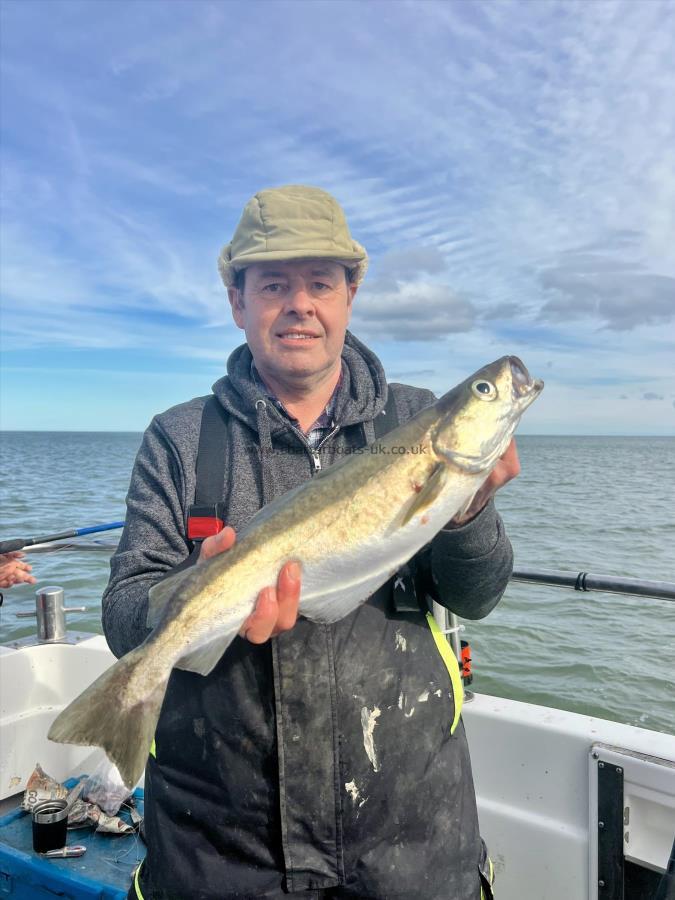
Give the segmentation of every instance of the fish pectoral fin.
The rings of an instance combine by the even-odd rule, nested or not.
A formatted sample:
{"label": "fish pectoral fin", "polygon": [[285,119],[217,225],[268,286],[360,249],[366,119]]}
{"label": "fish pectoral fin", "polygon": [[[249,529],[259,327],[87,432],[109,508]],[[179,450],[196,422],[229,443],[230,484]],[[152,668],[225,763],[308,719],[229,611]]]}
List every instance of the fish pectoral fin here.
{"label": "fish pectoral fin", "polygon": [[300,613],[311,621],[322,624],[331,624],[345,617],[355,609],[362,605],[386,579],[386,575],[363,585],[359,585],[355,588],[350,586],[326,592],[316,598],[312,598],[301,604]]}
{"label": "fish pectoral fin", "polygon": [[434,470],[422,488],[419,493],[415,494],[410,505],[404,513],[399,527],[403,527],[409,523],[414,516],[424,512],[427,508],[431,506],[441,493],[445,485],[447,477],[447,468],[443,463],[439,463]]}
{"label": "fish pectoral fin", "polygon": [[473,502],[475,498],[478,491],[475,491],[467,500],[456,512],[453,518],[461,519],[466,513]]}
{"label": "fish pectoral fin", "polygon": [[193,650],[182,656],[174,667],[206,676],[213,670],[230,644],[237,634],[238,629],[235,624],[232,629],[224,634],[220,632],[217,638],[201,644]]}

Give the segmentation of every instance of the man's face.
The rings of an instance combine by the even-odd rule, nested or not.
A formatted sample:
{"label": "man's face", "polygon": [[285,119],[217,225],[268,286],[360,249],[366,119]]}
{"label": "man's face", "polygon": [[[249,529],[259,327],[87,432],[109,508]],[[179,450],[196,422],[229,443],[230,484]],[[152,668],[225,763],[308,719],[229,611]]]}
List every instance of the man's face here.
{"label": "man's face", "polygon": [[357,288],[347,283],[345,267],[338,263],[325,260],[301,260],[253,264],[246,269],[244,290],[230,289],[228,293],[235,322],[244,332],[261,377],[290,385],[318,385],[332,373],[338,365],[351,312],[351,304]]}

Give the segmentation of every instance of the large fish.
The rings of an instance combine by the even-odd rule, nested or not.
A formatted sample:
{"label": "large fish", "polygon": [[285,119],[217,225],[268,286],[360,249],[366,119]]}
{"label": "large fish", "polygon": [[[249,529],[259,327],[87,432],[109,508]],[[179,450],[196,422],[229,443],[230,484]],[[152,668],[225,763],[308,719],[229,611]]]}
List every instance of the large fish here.
{"label": "large fish", "polygon": [[326,623],[339,620],[363,602],[439,531],[454,515],[466,509],[506,448],[522,413],[542,390],[543,382],[532,379],[519,358],[506,356],[486,366],[372,446],[333,465],[314,478],[273,501],[252,518],[231,550],[163,581],[151,589],[148,622],[154,629],[144,643],[116,662],[60,714],[48,732],[51,740],[102,747],[130,788],[137,782],[144,768],[173,666],[207,675],[214,668],[254,606],[259,590],[275,582],[281,566],[291,558],[302,562],[301,614],[314,621]]}

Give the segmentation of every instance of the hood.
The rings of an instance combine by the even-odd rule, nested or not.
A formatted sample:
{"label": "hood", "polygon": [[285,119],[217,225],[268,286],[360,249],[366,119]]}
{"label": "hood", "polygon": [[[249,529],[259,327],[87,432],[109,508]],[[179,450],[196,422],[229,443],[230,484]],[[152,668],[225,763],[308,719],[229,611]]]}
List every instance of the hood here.
{"label": "hood", "polygon": [[[370,421],[384,409],[387,397],[387,385],[383,368],[377,356],[347,330],[342,353],[343,367],[343,376],[336,403],[335,418],[342,427]],[[214,393],[228,413],[238,418],[254,431],[258,431],[255,402],[260,399],[266,400],[251,377],[252,354],[247,344],[243,344],[233,351],[228,360],[227,367],[228,374],[217,381],[212,388]],[[278,437],[285,433],[292,437],[288,431],[288,422],[274,406],[267,403],[271,436]]]}

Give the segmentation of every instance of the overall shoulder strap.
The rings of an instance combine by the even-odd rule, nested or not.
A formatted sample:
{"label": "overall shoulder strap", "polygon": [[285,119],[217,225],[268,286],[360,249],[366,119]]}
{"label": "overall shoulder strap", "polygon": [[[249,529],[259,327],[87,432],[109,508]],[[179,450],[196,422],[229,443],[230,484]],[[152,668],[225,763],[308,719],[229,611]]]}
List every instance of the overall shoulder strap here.
{"label": "overall shoulder strap", "polygon": [[226,439],[228,414],[215,396],[211,395],[206,401],[203,408],[196,464],[196,482],[195,505],[203,505],[214,504],[223,499],[225,483]]}
{"label": "overall shoulder strap", "polygon": [[203,408],[195,469],[196,477],[195,503],[188,506],[186,520],[186,536],[191,547],[191,552],[182,562],[164,575],[162,580],[195,564],[199,556],[202,540],[219,532],[224,526],[224,505],[221,501],[224,495],[225,485],[225,478],[227,423],[228,415],[215,396],[211,395],[206,401]]}
{"label": "overall shoulder strap", "polygon": [[196,546],[205,538],[219,532],[224,526],[223,498],[225,493],[227,456],[226,452],[228,415],[216,397],[212,395],[206,401],[203,408],[195,469],[196,477],[195,502],[188,507],[186,533],[189,540]]}

